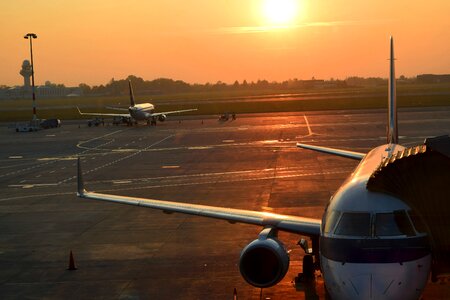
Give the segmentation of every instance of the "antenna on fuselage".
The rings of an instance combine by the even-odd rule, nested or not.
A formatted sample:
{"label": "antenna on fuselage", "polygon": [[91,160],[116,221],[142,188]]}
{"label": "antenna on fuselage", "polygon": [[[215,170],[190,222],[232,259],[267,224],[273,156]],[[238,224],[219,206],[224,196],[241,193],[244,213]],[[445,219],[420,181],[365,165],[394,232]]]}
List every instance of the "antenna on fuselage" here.
{"label": "antenna on fuselage", "polygon": [[130,99],[130,103],[131,107],[134,107],[135,106],[134,97],[133,89],[132,87],[131,80],[129,80],[129,89]]}
{"label": "antenna on fuselage", "polygon": [[389,89],[388,96],[389,94],[388,103],[388,117],[387,140],[387,144],[398,144],[398,137],[397,114],[396,91],[395,66],[394,63],[395,58],[394,57],[394,45],[393,38],[391,35],[390,40],[390,62],[389,85]]}

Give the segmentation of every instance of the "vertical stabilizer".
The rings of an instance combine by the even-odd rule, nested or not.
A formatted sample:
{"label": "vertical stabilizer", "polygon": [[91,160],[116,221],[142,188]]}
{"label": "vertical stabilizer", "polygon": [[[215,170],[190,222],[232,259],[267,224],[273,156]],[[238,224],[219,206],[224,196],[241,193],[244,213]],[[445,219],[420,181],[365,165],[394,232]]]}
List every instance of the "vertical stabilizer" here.
{"label": "vertical stabilizer", "polygon": [[134,97],[133,89],[132,87],[131,80],[129,80],[129,89],[130,99],[130,103],[131,107],[134,107],[135,106]]}
{"label": "vertical stabilizer", "polygon": [[394,60],[395,60],[394,55],[394,45],[393,38],[391,35],[390,42],[390,68],[389,81],[389,85],[388,116],[387,141],[387,143],[392,144],[398,144],[398,137],[397,114],[396,91],[395,69]]}

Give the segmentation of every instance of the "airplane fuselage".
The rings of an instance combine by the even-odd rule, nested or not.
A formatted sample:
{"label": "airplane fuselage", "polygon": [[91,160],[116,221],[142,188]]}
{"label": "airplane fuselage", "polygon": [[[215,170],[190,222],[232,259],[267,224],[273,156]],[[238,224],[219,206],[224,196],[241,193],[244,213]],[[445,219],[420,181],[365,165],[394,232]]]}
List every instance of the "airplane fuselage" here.
{"label": "airplane fuselage", "polygon": [[135,120],[139,121],[140,120],[149,120],[154,109],[154,105],[150,103],[141,103],[143,104],[138,104],[134,106],[130,106],[129,109],[130,116]]}
{"label": "airplane fuselage", "polygon": [[328,291],[333,299],[415,299],[419,298],[427,281],[431,264],[431,250],[427,234],[420,229],[419,222],[411,208],[400,199],[390,195],[369,191],[366,187],[367,182],[383,159],[405,148],[395,144],[386,144],[378,147],[369,152],[350,176],[333,196],[323,216],[320,240],[320,260],[321,268]]}

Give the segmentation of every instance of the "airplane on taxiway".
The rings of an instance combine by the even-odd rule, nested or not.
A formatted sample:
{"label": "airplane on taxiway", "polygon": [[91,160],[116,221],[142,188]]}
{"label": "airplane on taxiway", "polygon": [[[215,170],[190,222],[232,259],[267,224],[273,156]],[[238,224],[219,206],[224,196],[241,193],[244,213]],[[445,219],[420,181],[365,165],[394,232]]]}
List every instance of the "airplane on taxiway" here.
{"label": "airplane on taxiway", "polygon": [[123,111],[127,111],[127,113],[87,113],[81,112],[77,106],[78,111],[80,115],[88,115],[102,117],[110,117],[121,118],[122,122],[131,125],[139,121],[146,121],[148,125],[156,125],[157,120],[161,122],[166,121],[167,115],[172,114],[192,111],[196,111],[198,109],[190,109],[173,111],[163,112],[154,112],[155,106],[150,103],[146,103],[136,104],[134,100],[134,95],[132,85],[130,80],[129,82],[130,105],[128,109],[124,108],[110,107],[109,108]]}
{"label": "airplane on taxiway", "polygon": [[[322,219],[317,219],[263,212],[114,195],[87,191],[84,186],[81,167],[78,160],[78,197],[157,209],[170,213],[182,213],[226,220],[232,223],[240,222],[264,227],[258,237],[243,249],[240,256],[239,269],[244,279],[251,285],[261,288],[273,286],[283,279],[289,267],[289,254],[282,242],[278,239],[277,232],[284,231],[309,237],[313,243],[311,249],[303,238],[298,244],[306,251],[303,260],[303,276],[314,278],[315,269],[322,271],[327,293],[334,299],[419,299],[431,273],[436,272],[435,259],[450,256],[439,256],[440,234],[432,228],[429,216],[437,217],[436,211],[428,215],[423,207],[432,207],[432,201],[443,198],[441,190],[448,194],[449,150],[440,151],[439,140],[449,145],[449,136],[429,139],[421,146],[406,148],[398,144],[398,136],[393,41],[391,36],[390,45],[390,63],[387,143],[364,153],[298,143],[297,147],[319,151],[361,161],[359,165],[332,197],[325,209]],[[416,178],[425,171],[424,178],[414,183],[412,178]],[[425,173],[429,162],[433,164],[431,172]],[[441,180],[444,187],[435,185]],[[437,211],[444,210],[443,206],[438,206]],[[445,237],[449,229],[443,229]],[[448,207],[445,213],[448,218]]]}

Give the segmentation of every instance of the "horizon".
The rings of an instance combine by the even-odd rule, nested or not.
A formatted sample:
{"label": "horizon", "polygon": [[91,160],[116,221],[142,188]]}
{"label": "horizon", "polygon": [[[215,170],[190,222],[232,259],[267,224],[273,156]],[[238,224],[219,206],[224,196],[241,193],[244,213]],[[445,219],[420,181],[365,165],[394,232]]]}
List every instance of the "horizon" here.
{"label": "horizon", "polygon": [[[91,85],[87,84],[91,88],[93,87],[106,86],[110,84],[113,79],[115,82],[127,80],[128,77],[132,76],[141,79],[145,82],[151,82],[163,79],[164,80],[180,81],[189,85],[208,85],[224,84],[228,86],[233,85],[238,81],[238,85],[242,85],[244,81],[249,85],[256,84],[261,81],[266,81],[270,84],[281,84],[284,82],[298,81],[300,82],[305,81],[309,81],[314,80],[327,82],[338,81],[343,81],[343,82],[356,78],[365,80],[378,79],[387,81],[389,77],[369,77],[351,76],[347,76],[343,79],[337,78],[311,78],[307,79],[293,78],[286,79],[278,81],[269,81],[263,78],[261,78],[255,81],[249,81],[245,79],[241,81],[237,80],[230,82],[225,82],[220,80],[216,82],[205,82],[201,83],[197,82],[188,82],[182,79],[160,77],[151,79],[146,79],[142,77],[135,75],[131,74],[119,79],[113,78],[112,77],[109,81],[95,85]],[[404,76],[404,79],[409,80],[415,80],[417,76],[428,75],[437,76],[448,75],[450,74],[418,74],[407,77],[402,74],[401,74],[395,78],[397,79],[401,79],[400,77]],[[36,84],[36,86],[46,86],[48,83],[52,85],[63,85],[67,87],[77,87],[85,83],[81,82],[72,86],[69,86],[64,83],[47,81],[42,84]],[[23,84],[19,84],[11,86],[5,85],[0,83],[0,87],[4,86],[7,87],[23,87]]]}
{"label": "horizon", "polygon": [[406,1],[382,1],[351,2],[338,0],[331,3],[306,0],[290,1],[289,14],[271,6],[269,10],[264,0],[238,1],[211,1],[199,0],[188,3],[181,1],[136,1],[132,4],[115,1],[67,1],[56,3],[40,0],[29,3],[23,0],[3,4],[0,14],[0,39],[2,43],[0,85],[15,86],[24,83],[19,73],[22,62],[30,59],[29,44],[22,36],[33,31],[38,37],[33,43],[36,85],[44,85],[45,81],[77,87],[81,82],[91,86],[104,84],[115,78],[125,78],[131,73],[143,78],[171,78],[191,84],[215,83],[219,81],[227,83],[263,80],[280,82],[292,79],[307,80],[313,77],[326,80],[332,78],[342,80],[350,76],[387,78],[388,72],[389,36],[394,36],[397,73],[409,78],[421,74],[450,74],[450,41],[448,37],[450,1],[430,0],[425,4]]}

